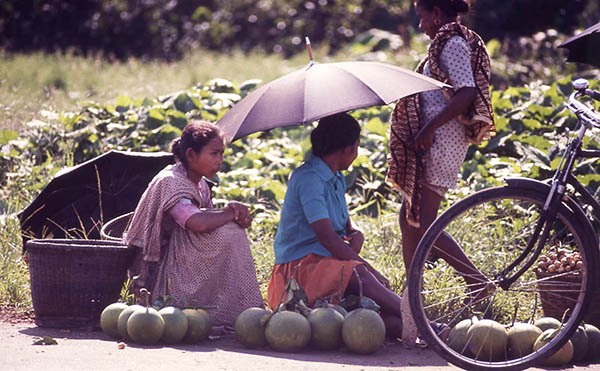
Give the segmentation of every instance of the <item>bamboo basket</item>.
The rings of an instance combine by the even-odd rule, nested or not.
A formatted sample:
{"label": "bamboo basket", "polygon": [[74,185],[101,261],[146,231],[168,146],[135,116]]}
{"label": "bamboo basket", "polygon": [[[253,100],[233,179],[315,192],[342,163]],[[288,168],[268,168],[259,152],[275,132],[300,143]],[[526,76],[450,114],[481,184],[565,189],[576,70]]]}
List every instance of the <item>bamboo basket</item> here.
{"label": "bamboo basket", "polygon": [[[538,282],[538,288],[542,306],[545,317],[553,317],[561,321],[564,315],[569,316],[569,309],[573,308],[576,303],[577,297],[577,293],[581,284],[581,276],[572,273],[568,274],[559,274],[536,270],[536,275]],[[584,321],[597,327],[600,327],[600,288],[596,287],[592,293],[592,300],[584,317]]]}
{"label": "bamboo basket", "polygon": [[133,259],[134,249],[118,242],[98,240],[38,239],[26,241],[26,249],[28,256],[32,302],[35,315],[35,323],[42,327],[98,329],[100,314],[106,306],[118,300],[126,278],[128,268]]}

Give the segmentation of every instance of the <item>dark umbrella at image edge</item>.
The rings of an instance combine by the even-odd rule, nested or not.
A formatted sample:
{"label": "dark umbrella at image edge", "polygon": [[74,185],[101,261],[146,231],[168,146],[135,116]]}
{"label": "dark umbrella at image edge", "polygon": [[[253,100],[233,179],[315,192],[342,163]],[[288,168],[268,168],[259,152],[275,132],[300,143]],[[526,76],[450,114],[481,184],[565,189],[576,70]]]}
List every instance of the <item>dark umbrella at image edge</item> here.
{"label": "dark umbrella at image edge", "polygon": [[118,216],[134,210],[141,196],[152,179],[162,168],[174,162],[172,154],[166,152],[150,153],[117,151],[113,150],[73,167],[62,170],[52,179],[29,205],[18,214],[24,246],[26,241],[33,238],[69,238],[100,239],[100,230],[103,224]]}
{"label": "dark umbrella at image edge", "polygon": [[600,68],[600,22],[571,37],[557,47],[568,49],[568,56],[567,61],[572,62],[583,63],[595,66]]}

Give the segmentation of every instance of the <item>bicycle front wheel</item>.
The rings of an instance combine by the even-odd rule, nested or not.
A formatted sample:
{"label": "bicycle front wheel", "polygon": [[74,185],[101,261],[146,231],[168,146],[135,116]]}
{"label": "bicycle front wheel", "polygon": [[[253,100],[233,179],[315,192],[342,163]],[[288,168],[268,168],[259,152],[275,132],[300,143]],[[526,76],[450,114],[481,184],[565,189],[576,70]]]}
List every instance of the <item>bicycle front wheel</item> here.
{"label": "bicycle front wheel", "polygon": [[[411,265],[408,282],[411,310],[421,337],[442,356],[457,366],[469,369],[521,369],[531,365],[551,354],[562,346],[576,329],[587,306],[595,273],[590,269],[596,256],[586,245],[589,239],[573,212],[561,203],[553,221],[548,223],[547,238],[534,237],[538,242],[526,253],[529,240],[534,236],[547,193],[511,186],[483,190],[458,202],[441,215],[430,227],[420,242]],[[521,323],[531,324],[543,317],[553,317],[563,322],[556,338],[535,351],[533,347],[537,335],[514,335]],[[508,286],[505,278],[520,272]],[[540,255],[534,253],[543,238]],[[540,334],[528,325],[529,332]],[[518,338],[531,339],[525,342]]]}

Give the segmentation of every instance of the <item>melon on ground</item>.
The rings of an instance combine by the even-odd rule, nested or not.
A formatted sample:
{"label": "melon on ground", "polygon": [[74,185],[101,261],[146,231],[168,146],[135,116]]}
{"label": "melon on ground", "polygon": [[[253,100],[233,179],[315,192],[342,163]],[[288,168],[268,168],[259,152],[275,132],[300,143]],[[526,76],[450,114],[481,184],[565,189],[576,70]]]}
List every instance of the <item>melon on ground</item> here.
{"label": "melon on ground", "polygon": [[182,310],[188,321],[188,328],[185,336],[183,340],[186,343],[195,344],[207,339],[212,330],[213,324],[209,313],[203,309],[196,309],[189,308]]}
{"label": "melon on ground", "polygon": [[370,309],[362,308],[358,308],[350,312],[344,319],[342,327],[342,338],[345,345],[352,351],[359,354],[370,354],[375,352],[383,345],[385,338],[385,325],[383,320],[378,313]]}
{"label": "melon on ground", "polygon": [[514,359],[523,357],[533,352],[533,347],[538,337],[542,334],[542,330],[538,327],[532,324],[519,322],[517,322],[507,331],[508,341],[508,354],[510,359]]}
{"label": "melon on ground", "polygon": [[[573,355],[573,344],[569,339],[560,349],[553,354],[540,361],[540,364],[550,367],[557,367],[566,365],[570,363],[572,359]],[[534,351],[541,349],[544,345],[548,344],[555,335],[556,335],[557,331],[556,329],[547,329],[539,336],[534,345]]]}
{"label": "melon on ground", "polygon": [[290,311],[282,311],[274,314],[269,320],[265,329],[265,337],[269,345],[275,350],[285,352],[296,352],[305,348],[311,339],[311,328],[309,322],[305,317],[298,313]]}
{"label": "melon on ground", "polygon": [[593,325],[589,324],[584,324],[584,328],[588,337],[588,352],[586,356],[586,360],[590,361],[594,361],[600,359],[600,329]]}
{"label": "melon on ground", "polygon": [[579,326],[575,332],[571,337],[571,341],[573,345],[573,353],[572,362],[575,363],[579,362],[583,360],[587,357],[589,339],[583,326]]}
{"label": "melon on ground", "polygon": [[470,319],[466,319],[457,323],[452,329],[449,334],[446,342],[448,346],[457,352],[468,356],[472,356],[472,355],[467,344],[468,337],[467,336],[467,332],[474,322]]}
{"label": "melon on ground", "polygon": [[237,340],[245,346],[252,349],[261,348],[265,347],[267,345],[267,341],[265,337],[265,329],[260,322],[261,318],[272,313],[262,308],[252,307],[244,310],[238,315],[234,324],[235,332]]}
{"label": "melon on ground", "polygon": [[119,333],[124,340],[131,340],[128,334],[127,329],[127,322],[130,316],[136,311],[141,310],[145,310],[145,307],[138,304],[133,304],[123,309],[119,315],[117,322],[117,328]]}
{"label": "melon on ground", "polygon": [[307,317],[311,327],[311,343],[315,348],[323,350],[331,350],[339,348],[342,343],[342,326],[344,322],[344,316],[337,310],[331,307],[314,308]]}
{"label": "melon on ground", "polygon": [[158,312],[163,319],[165,324],[161,342],[168,344],[176,344],[181,342],[187,333],[188,327],[188,319],[181,309],[172,306],[168,306],[159,310]]}
{"label": "melon on ground", "polygon": [[561,322],[557,319],[552,317],[543,317],[539,319],[537,319],[534,323],[534,325],[541,329],[542,331],[543,332],[549,329],[556,329],[560,327],[561,326]]}
{"label": "melon on ground", "polygon": [[100,326],[104,333],[114,338],[121,338],[121,335],[118,330],[118,318],[120,314],[127,306],[125,303],[116,302],[108,305],[104,309],[101,314],[100,319]]}
{"label": "melon on ground", "polygon": [[142,310],[137,310],[133,312],[127,321],[127,332],[129,336],[135,343],[145,345],[153,345],[159,342],[163,335],[165,326],[165,322],[159,312],[153,308],[149,307]]}
{"label": "melon on ground", "polygon": [[495,361],[504,360],[506,357],[506,350],[508,342],[508,335],[503,325],[495,321],[487,319],[482,319],[471,326],[467,332],[467,335],[469,348],[474,357],[481,360],[490,361]]}

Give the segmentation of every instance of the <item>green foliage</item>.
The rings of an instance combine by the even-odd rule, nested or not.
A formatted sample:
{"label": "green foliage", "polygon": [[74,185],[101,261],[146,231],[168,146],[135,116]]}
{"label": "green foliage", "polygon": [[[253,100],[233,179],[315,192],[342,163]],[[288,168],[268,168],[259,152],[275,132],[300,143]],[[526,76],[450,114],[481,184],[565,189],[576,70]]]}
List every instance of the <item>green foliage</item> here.
{"label": "green foliage", "polygon": [[[216,121],[239,99],[257,86],[254,80],[238,84],[222,79],[214,79],[185,90],[153,98],[141,99],[123,95],[106,104],[91,102],[82,103],[78,109],[70,112],[42,110],[42,119],[29,121],[19,133],[8,130],[0,131],[0,195],[3,219],[0,224],[1,248],[0,272],[6,277],[16,277],[0,284],[0,302],[28,303],[27,269],[20,256],[21,246],[19,228],[14,213],[29,203],[60,169],[86,161],[111,149],[145,151],[170,150],[170,141],[179,135],[184,124],[195,117]],[[510,87],[504,90],[493,90],[492,97],[497,126],[497,135],[481,146],[471,148],[463,168],[458,189],[449,193],[443,207],[478,189],[502,183],[502,179],[509,176],[532,177],[541,180],[547,179],[556,167],[559,155],[566,142],[567,129],[574,130],[575,118],[563,108],[565,98],[571,91],[569,77],[549,85],[537,82],[521,87]],[[226,160],[214,191],[216,205],[235,199],[251,205],[254,221],[250,234],[259,281],[264,297],[273,261],[272,245],[289,174],[309,155],[309,133],[312,125],[277,129],[248,136],[229,145],[225,156]],[[404,284],[404,272],[399,255],[400,237],[396,220],[400,199],[399,194],[385,183],[388,129],[391,105],[364,109],[352,112],[362,126],[359,156],[346,174],[349,187],[347,198],[353,221],[368,237],[362,254],[387,276],[395,289],[399,290]],[[597,190],[600,183],[597,161],[585,161],[576,165],[575,174],[591,188]],[[600,148],[597,131],[585,139],[588,148]],[[592,88],[598,88],[598,82],[592,82]]]}
{"label": "green foliage", "polygon": [[156,57],[171,59],[179,57],[186,51],[199,47],[222,50],[238,47],[247,50],[255,48],[288,55],[297,53],[306,35],[316,42],[321,42],[336,50],[359,33],[371,27],[378,27],[393,30],[398,22],[397,12],[406,11],[410,6],[411,0],[398,0],[391,2],[380,0],[272,0],[268,1],[246,0],[206,1],[198,2],[171,0],[108,0],[72,1],[64,0],[51,2],[4,2],[0,4],[0,15],[3,21],[0,25],[0,46],[12,51],[30,51],[41,50],[50,52],[72,48],[85,53],[93,51],[123,59],[131,56]]}
{"label": "green foliage", "polygon": [[22,249],[18,219],[14,216],[14,212],[18,210],[21,205],[18,201],[13,198],[8,198],[3,201],[2,211],[0,214],[0,275],[0,304],[15,307],[27,308],[31,305],[31,301],[29,285],[29,275],[26,263],[21,255]]}
{"label": "green foliage", "polygon": [[[257,49],[289,56],[303,51],[304,36],[335,51],[356,40],[360,34],[372,28],[401,33],[404,38],[419,31],[412,0],[219,0],[210,0],[198,2],[177,0],[88,0],[84,1],[58,0],[54,1],[6,1],[0,3],[0,48],[11,51],[29,52],[36,51],[51,52],[73,50],[83,54],[99,54],[124,60],[130,57],[157,58],[171,60],[179,58],[189,51],[200,48],[223,51],[239,48],[245,51]],[[521,1],[471,0],[472,10],[465,18],[466,23],[478,30],[485,40],[513,38],[551,29],[570,34],[577,27],[587,27],[597,21],[600,11],[595,0],[535,0]],[[47,85],[62,90],[66,85],[63,68],[58,68],[47,76]],[[375,42],[380,49],[386,43]]]}

